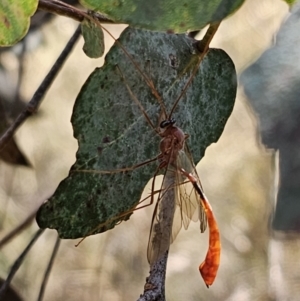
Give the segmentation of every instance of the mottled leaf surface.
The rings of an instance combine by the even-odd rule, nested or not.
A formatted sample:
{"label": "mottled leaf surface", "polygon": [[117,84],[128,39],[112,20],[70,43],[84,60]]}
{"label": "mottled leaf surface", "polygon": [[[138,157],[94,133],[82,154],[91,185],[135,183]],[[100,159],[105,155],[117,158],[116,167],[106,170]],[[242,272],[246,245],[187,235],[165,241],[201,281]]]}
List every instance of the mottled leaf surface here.
{"label": "mottled leaf surface", "polygon": [[93,58],[97,58],[101,57],[104,53],[104,37],[102,28],[98,26],[94,23],[87,19],[84,19],[81,24],[81,31],[84,39],[84,43],[83,50],[88,57]]}
{"label": "mottled leaf surface", "polygon": [[[111,219],[135,207],[139,200],[144,186],[154,174],[160,164],[156,161],[131,171],[108,174],[100,174],[93,171],[110,171],[132,166],[156,157],[159,153],[159,143],[161,138],[149,124],[134,100],[133,95],[138,98],[150,120],[157,128],[161,119],[165,119],[158,101],[141,75],[120,46],[124,47],[143,72],[151,79],[162,97],[168,116],[176,99],[198,65],[199,57],[193,53],[193,41],[185,35],[162,34],[143,30],[128,29],[119,37],[120,44],[115,44],[106,57],[105,65],[92,73],[83,87],[76,101],[72,118],[74,129],[74,136],[78,139],[79,147],[77,154],[77,160],[71,170],[69,177],[61,182],[53,197],[41,207],[37,217],[38,225],[43,228],[56,228],[61,238],[75,238],[104,231],[115,226],[118,220],[125,218]],[[199,161],[203,156],[207,146],[218,140],[232,111],[236,94],[236,75],[233,63],[224,51],[217,49],[211,49],[202,62],[185,95],[181,98],[172,116],[177,120],[176,124],[189,134],[188,143],[195,162]],[[97,225],[107,222],[104,226],[93,232]],[[81,170],[88,170],[93,172],[86,173]],[[130,92],[126,86],[130,87]]]}
{"label": "mottled leaf surface", "polygon": [[128,24],[132,26],[153,30],[164,31],[171,31],[181,33],[191,30],[198,30],[204,27],[209,23],[216,21],[220,21],[225,18],[239,8],[245,0],[163,0],[154,0],[150,1],[146,0],[81,0],[82,5],[105,14],[115,22]]}
{"label": "mottled leaf surface", "polygon": [[10,46],[14,44],[23,38],[27,32],[30,24],[30,18],[36,10],[38,2],[37,0],[15,1],[17,0],[1,0],[0,3],[0,46]]}

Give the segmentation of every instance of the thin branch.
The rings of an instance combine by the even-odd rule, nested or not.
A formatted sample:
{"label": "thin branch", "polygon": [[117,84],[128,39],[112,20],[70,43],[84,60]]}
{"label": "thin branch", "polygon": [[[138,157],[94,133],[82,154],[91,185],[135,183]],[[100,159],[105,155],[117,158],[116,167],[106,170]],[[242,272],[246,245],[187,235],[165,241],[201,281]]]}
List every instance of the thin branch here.
{"label": "thin branch", "polygon": [[14,101],[15,104],[21,101],[20,92],[20,88],[23,80],[24,72],[24,59],[26,51],[27,45],[26,41],[28,40],[24,39],[21,44],[21,51],[19,55],[18,56],[18,74],[17,85],[16,85]]}
{"label": "thin branch", "polygon": [[2,300],[15,274],[16,273],[23,262],[26,256],[35,242],[44,231],[44,229],[39,229],[35,234],[34,236],[28,245],[14,263],[11,269],[7,278],[0,288],[0,300]]}
{"label": "thin branch", "polygon": [[37,112],[38,108],[40,105],[47,91],[56,77],[70,53],[73,48],[79,37],[81,32],[79,25],[75,32],[54,64],[49,72],[39,87],[36,91],[31,100],[27,105],[24,111],[19,114],[19,115],[11,125],[0,138],[0,150],[3,149],[8,142],[12,138],[16,131],[19,127],[28,117]]}
{"label": "thin branch", "polygon": [[155,216],[156,222],[152,229],[154,235],[149,237],[152,239],[152,253],[156,257],[158,256],[152,264],[151,258],[148,257],[151,263],[150,270],[150,274],[146,281],[144,288],[144,292],[137,301],[165,301],[165,281],[167,262],[171,237],[172,235],[172,228],[176,204],[175,203],[175,189],[173,188],[175,183],[175,174],[172,172],[167,172],[164,178],[163,189],[168,188],[160,201],[159,206],[158,216]]}
{"label": "thin branch", "polygon": [[[59,15],[71,18],[77,21],[82,22],[84,18],[89,18],[87,19],[93,20],[89,16],[87,12],[66,3],[56,0],[40,0],[38,6],[39,9],[45,11],[58,15]],[[99,13],[95,12],[93,15],[99,22],[104,23],[114,23],[112,20],[105,16]]]}
{"label": "thin branch", "polygon": [[12,239],[20,232],[30,225],[36,216],[37,210],[35,210],[22,222],[18,225],[9,233],[2,239],[0,241],[0,249]]}
{"label": "thin branch", "polygon": [[75,7],[69,5],[69,7],[62,5],[61,5],[60,1],[59,1],[40,0],[38,4],[38,9],[51,13],[58,15],[65,16],[73,19],[80,22],[84,19],[84,17],[80,10]]}
{"label": "thin branch", "polygon": [[167,263],[168,255],[168,251],[166,251],[166,253],[156,262],[151,266],[150,273],[149,277],[146,278],[146,283],[144,287],[144,291],[143,295],[141,295],[137,301],[165,301],[165,280]]}
{"label": "thin branch", "polygon": [[52,253],[51,257],[46,269],[43,280],[40,290],[39,295],[37,300],[40,301],[44,300],[43,299],[44,294],[45,290],[48,280],[53,264],[57,253],[60,245],[61,240],[58,235],[52,252]]}

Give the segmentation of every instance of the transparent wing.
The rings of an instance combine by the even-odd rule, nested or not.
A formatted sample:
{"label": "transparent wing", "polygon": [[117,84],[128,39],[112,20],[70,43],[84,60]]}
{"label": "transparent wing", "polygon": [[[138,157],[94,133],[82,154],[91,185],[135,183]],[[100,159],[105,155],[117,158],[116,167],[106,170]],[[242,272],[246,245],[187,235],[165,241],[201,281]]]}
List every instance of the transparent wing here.
{"label": "transparent wing", "polygon": [[172,232],[171,238],[170,242],[172,243],[175,239],[179,232],[182,226],[187,229],[192,219],[195,222],[199,220],[201,232],[204,232],[207,226],[207,219],[203,205],[199,198],[199,197],[192,184],[180,171],[180,168],[182,168],[189,173],[191,173],[197,180],[200,185],[200,180],[194,165],[187,147],[185,147],[184,151],[179,152],[177,159],[177,165],[175,194],[176,206],[174,216]]}
{"label": "transparent wing", "polygon": [[154,209],[152,220],[147,253],[148,261],[151,265],[158,260],[169,248],[172,229],[173,220],[175,209],[175,178],[173,172],[166,171],[163,181],[159,196]]}
{"label": "transparent wing", "polygon": [[187,229],[191,220],[196,221],[200,220],[200,228],[202,233],[206,229],[207,223],[207,219],[203,205],[192,184],[180,171],[180,167],[193,175],[200,185],[200,181],[188,150],[185,146],[185,149],[179,152],[176,162],[176,167],[172,166],[168,166],[163,181],[159,196],[155,206],[152,221],[147,254],[150,265],[154,262],[167,251],[170,245],[175,239],[183,225],[185,229]]}

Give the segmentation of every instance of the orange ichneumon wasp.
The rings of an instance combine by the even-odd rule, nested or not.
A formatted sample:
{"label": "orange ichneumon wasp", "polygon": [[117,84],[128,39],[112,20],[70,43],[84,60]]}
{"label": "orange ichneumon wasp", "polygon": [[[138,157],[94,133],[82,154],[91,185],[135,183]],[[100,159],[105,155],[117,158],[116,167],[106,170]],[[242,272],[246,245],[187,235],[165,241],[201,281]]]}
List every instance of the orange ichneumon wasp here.
{"label": "orange ichneumon wasp", "polygon": [[[107,56],[104,67],[95,70],[83,87],[76,101],[72,118],[74,134],[79,143],[76,162],[72,167],[69,177],[61,183],[53,197],[41,207],[37,219],[41,227],[56,228],[62,238],[78,238],[106,231],[122,221],[127,220],[133,211],[154,204],[154,194],[158,195],[154,210],[148,246],[148,260],[151,264],[161,257],[175,238],[182,226],[187,228],[191,220],[195,221],[200,220],[200,228],[203,232],[206,227],[206,218],[212,231],[209,207],[204,201],[200,202],[194,179],[199,182],[191,154],[198,160],[202,157],[207,146],[218,139],[232,110],[236,91],[236,85],[234,65],[228,56],[221,50],[211,50],[200,55],[193,53],[193,40],[183,35],[171,35],[127,28]],[[143,187],[153,175],[151,193],[146,204],[139,200]],[[207,267],[211,266],[208,256],[201,270],[206,284],[211,285],[212,281],[208,279]],[[156,174],[164,173],[162,188],[158,191],[154,190]],[[173,205],[168,203],[164,210],[163,205],[169,193],[173,193]],[[171,216],[171,222],[164,225],[165,214]],[[178,124],[188,132],[190,136],[186,135],[179,127],[175,126],[175,119]],[[154,41],[155,46],[148,47],[149,41]],[[190,143],[191,152],[186,144],[187,138]],[[189,178],[180,168],[193,176]],[[188,189],[190,180],[193,187]],[[120,196],[127,202],[123,203]]]}

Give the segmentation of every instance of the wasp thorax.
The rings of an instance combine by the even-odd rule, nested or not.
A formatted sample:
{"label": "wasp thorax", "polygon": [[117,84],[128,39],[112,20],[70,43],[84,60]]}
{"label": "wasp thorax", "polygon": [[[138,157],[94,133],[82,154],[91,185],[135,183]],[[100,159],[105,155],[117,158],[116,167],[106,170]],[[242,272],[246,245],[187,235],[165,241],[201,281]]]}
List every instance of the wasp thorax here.
{"label": "wasp thorax", "polygon": [[184,132],[181,129],[174,125],[175,123],[175,119],[170,119],[162,122],[161,121],[160,127],[165,129],[163,133],[161,135],[163,138],[160,143],[160,150],[163,156],[162,161],[163,165],[174,164],[178,155],[178,152],[183,149],[184,146],[185,136]]}

